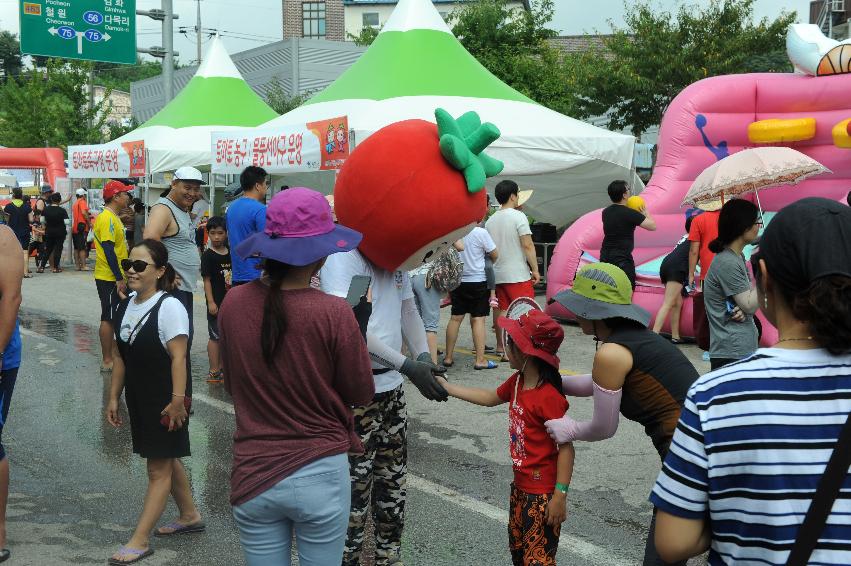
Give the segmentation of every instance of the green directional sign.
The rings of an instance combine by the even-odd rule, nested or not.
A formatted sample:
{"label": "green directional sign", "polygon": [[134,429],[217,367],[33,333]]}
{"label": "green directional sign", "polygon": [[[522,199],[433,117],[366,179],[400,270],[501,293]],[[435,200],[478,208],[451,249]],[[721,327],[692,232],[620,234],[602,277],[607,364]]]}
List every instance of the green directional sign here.
{"label": "green directional sign", "polygon": [[135,0],[22,0],[20,14],[21,52],[25,54],[128,64],[136,64],[136,41]]}

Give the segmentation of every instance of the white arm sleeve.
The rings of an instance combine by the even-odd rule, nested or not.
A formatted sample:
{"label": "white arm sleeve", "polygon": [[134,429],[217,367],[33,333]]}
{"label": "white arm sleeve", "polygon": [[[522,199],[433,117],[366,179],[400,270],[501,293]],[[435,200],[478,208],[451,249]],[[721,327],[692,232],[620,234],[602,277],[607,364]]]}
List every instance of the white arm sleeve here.
{"label": "white arm sleeve", "polygon": [[380,338],[369,332],[366,335],[368,349],[370,357],[374,362],[389,368],[399,371],[407,358],[398,351],[386,345]]}
{"label": "white arm sleeve", "polygon": [[414,298],[405,298],[402,303],[402,335],[414,359],[424,352],[429,352],[426,334],[424,324],[417,308],[416,303]]}

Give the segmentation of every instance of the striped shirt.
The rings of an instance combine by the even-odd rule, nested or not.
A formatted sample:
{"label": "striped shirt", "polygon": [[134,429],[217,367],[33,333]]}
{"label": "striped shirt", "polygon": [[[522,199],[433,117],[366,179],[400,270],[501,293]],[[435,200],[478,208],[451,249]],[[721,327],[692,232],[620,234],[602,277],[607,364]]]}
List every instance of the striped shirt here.
{"label": "striped shirt", "polygon": [[[825,350],[790,350],[771,348],[758,350],[752,357],[700,377],[689,390],[671,446],[649,500],[661,510],[680,517],[708,520],[713,535],[709,564],[747,566],[784,565],[820,479],[851,408],[851,355],[832,356]],[[851,565],[851,475],[847,476],[809,565]]]}

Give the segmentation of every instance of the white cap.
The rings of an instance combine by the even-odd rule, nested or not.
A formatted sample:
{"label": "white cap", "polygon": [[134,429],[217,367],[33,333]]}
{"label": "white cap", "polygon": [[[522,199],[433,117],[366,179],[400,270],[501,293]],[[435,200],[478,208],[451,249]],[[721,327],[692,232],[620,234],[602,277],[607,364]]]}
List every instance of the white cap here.
{"label": "white cap", "polygon": [[82,188],[78,188],[75,192],[76,195],[79,196],[84,196],[88,193],[87,192],[86,190]]}
{"label": "white cap", "polygon": [[203,176],[201,172],[196,168],[186,166],[188,167],[181,167],[176,170],[173,177],[174,180],[193,181],[203,183]]}

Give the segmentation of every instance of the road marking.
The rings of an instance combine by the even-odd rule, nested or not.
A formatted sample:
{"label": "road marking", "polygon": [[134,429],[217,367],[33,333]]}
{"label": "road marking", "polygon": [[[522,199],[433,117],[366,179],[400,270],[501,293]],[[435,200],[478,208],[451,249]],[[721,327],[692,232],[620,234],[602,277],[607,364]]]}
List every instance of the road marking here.
{"label": "road marking", "polygon": [[[407,486],[438,498],[508,526],[508,512],[495,506],[466,495],[412,473],[408,471],[407,478]],[[580,555],[594,563],[609,566],[629,566],[629,563],[602,547],[563,532],[560,538],[559,547],[564,551]],[[192,399],[231,414],[235,414],[233,404],[195,392]]]}

